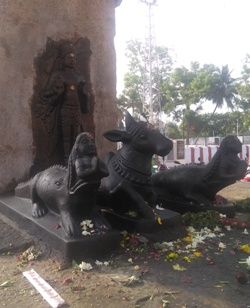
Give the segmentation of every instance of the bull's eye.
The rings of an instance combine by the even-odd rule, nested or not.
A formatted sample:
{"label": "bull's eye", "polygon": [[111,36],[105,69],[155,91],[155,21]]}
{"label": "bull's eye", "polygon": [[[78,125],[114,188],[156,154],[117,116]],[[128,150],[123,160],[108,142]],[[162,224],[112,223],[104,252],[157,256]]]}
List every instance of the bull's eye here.
{"label": "bull's eye", "polygon": [[147,138],[146,134],[141,134],[139,137],[140,139],[145,140]]}

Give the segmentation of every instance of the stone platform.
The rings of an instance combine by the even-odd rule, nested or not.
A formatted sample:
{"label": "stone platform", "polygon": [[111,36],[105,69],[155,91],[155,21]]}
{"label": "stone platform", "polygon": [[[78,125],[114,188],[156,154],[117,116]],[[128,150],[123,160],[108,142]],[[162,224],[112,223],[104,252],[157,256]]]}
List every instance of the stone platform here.
{"label": "stone platform", "polygon": [[77,239],[71,239],[66,237],[62,228],[58,228],[59,224],[59,216],[50,212],[44,217],[35,220],[31,215],[31,200],[7,195],[5,196],[0,196],[0,212],[11,220],[16,222],[18,226],[28,232],[29,234],[46,243],[55,250],[60,252],[62,259],[69,260],[85,258],[101,258],[111,253],[119,247],[120,240],[121,236],[119,231],[109,231],[101,235],[92,235]]}
{"label": "stone platform", "polygon": [[[31,200],[10,195],[2,195],[0,198],[0,213],[16,223],[19,227],[60,253],[62,258],[69,261],[74,260],[80,260],[84,258],[92,258],[99,259],[116,251],[120,247],[121,231],[127,230],[129,232],[141,233],[150,240],[159,242],[162,241],[172,241],[184,236],[186,231],[182,223],[180,214],[170,210],[162,209],[163,210],[155,209],[157,220],[151,223],[144,221],[137,221],[133,219],[128,219],[113,213],[103,213],[114,229],[110,230],[103,234],[95,234],[77,239],[71,239],[66,237],[63,230],[60,226],[60,221],[59,216],[49,211],[45,216],[38,219],[33,218],[31,214]],[[20,241],[17,237],[16,241]]]}

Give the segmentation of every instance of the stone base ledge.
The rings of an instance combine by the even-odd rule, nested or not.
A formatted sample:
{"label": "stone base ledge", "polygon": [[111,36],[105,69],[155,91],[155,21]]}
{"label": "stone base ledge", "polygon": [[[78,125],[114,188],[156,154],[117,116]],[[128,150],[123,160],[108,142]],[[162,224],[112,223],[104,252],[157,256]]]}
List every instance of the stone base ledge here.
{"label": "stone base ledge", "polygon": [[160,220],[151,223],[125,218],[113,213],[103,212],[104,215],[114,229],[110,230],[103,234],[95,234],[77,239],[73,239],[67,238],[62,228],[57,228],[60,224],[60,217],[54,213],[49,212],[43,217],[37,219],[32,217],[31,212],[31,200],[10,195],[2,195],[0,198],[0,213],[15,222],[19,228],[23,229],[28,233],[60,253],[62,259],[69,261],[93,258],[94,259],[99,259],[109,255],[117,251],[120,246],[121,235],[121,231],[126,230],[130,232],[140,233],[150,240],[155,242],[168,241],[172,241],[184,236],[186,233],[185,227],[183,226],[180,214],[173,211],[164,209],[155,211]]}
{"label": "stone base ledge", "polygon": [[104,234],[87,236],[83,238],[75,239],[67,238],[62,228],[58,228],[60,222],[59,220],[59,216],[50,212],[45,216],[38,219],[33,218],[31,214],[31,200],[8,195],[4,196],[0,196],[0,212],[12,220],[16,222],[19,227],[24,229],[31,235],[44,242],[57,251],[59,251],[63,259],[68,260],[80,260],[83,258],[101,258],[114,252],[119,246],[121,238],[120,232],[114,230],[108,231]]}

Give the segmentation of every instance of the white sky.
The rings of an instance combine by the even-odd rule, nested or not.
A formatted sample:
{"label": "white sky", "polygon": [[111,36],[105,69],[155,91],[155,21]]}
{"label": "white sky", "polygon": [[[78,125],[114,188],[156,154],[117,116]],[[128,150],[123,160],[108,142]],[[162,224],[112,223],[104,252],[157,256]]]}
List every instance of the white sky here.
{"label": "white sky", "polygon": [[[189,66],[191,61],[197,61],[202,64],[207,63],[212,63],[220,66],[228,63],[230,69],[236,74],[240,72],[245,55],[250,52],[250,0],[157,0],[157,6],[153,7],[154,25],[153,32],[156,38],[156,44],[165,46],[171,49],[178,65]],[[125,54],[126,42],[131,39],[139,39],[143,40],[147,34],[147,6],[138,0],[123,0],[121,5],[116,10],[116,36],[115,40],[117,55],[117,90],[119,94],[123,86],[123,76],[126,71],[126,59]]]}

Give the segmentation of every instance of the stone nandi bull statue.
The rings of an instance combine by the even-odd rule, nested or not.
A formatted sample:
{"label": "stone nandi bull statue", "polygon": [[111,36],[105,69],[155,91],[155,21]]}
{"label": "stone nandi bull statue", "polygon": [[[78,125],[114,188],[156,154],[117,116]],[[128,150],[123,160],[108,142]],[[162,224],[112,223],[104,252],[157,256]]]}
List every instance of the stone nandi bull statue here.
{"label": "stone nandi bull statue", "polygon": [[186,165],[181,165],[155,174],[152,178],[152,182],[154,190],[159,202],[165,207],[178,211],[183,212],[191,210],[197,211],[211,208],[217,192],[243,178],[247,169],[247,163],[239,158],[238,155],[242,149],[242,145],[239,139],[235,136],[229,135],[223,139],[218,150],[215,154],[210,162],[206,165],[196,165],[192,164]]}
{"label": "stone nandi bull statue", "polygon": [[114,206],[116,212],[124,212],[128,211],[128,207],[132,204],[132,209],[138,212],[143,218],[153,220],[155,219],[154,213],[152,209],[148,204],[152,199],[153,195],[151,185],[151,171],[152,157],[155,153],[160,156],[166,156],[171,150],[173,145],[172,141],[162,135],[158,130],[150,128],[146,122],[136,122],[131,115],[127,112],[125,119],[126,130],[113,130],[109,131],[104,134],[105,138],[113,142],[122,142],[123,146],[115,153],[110,153],[106,162],[110,176],[102,179],[101,191],[110,193],[110,199]]}

